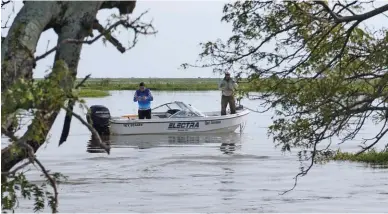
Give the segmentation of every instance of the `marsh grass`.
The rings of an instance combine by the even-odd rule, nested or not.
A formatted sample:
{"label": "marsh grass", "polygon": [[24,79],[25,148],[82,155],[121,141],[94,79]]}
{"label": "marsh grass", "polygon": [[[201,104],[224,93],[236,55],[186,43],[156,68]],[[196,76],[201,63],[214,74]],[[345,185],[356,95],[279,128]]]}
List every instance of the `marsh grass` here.
{"label": "marsh grass", "polygon": [[[154,91],[207,91],[218,90],[218,85],[222,78],[90,78],[85,82],[81,92],[81,97],[98,97],[109,96],[109,90],[137,90],[140,82],[144,82],[148,88]],[[305,80],[289,78],[284,79],[280,82],[274,79],[269,78],[267,79],[255,79],[248,83],[248,79],[242,79],[239,83],[239,91],[262,92],[278,91],[293,90],[301,86],[307,81],[312,81],[310,80]],[[369,84],[358,82],[353,84],[354,89],[361,91],[374,91]],[[76,80],[76,84],[82,80],[82,78]],[[37,81],[40,81],[38,77]]]}
{"label": "marsh grass", "polygon": [[381,164],[388,165],[388,150],[378,151],[374,149],[367,151],[358,155],[354,153],[345,152],[337,151],[337,153],[333,156],[332,160],[338,161],[342,161],[361,162],[371,164]]}
{"label": "marsh grass", "polygon": [[90,89],[86,88],[82,88],[79,92],[79,96],[82,97],[105,97],[110,95],[108,91],[102,90]]}
{"label": "marsh grass", "polygon": [[[140,82],[144,82],[147,88],[156,91],[199,91],[218,90],[218,84],[221,79],[215,78],[154,78],[156,79],[150,78],[151,79],[143,78],[130,78],[126,79],[90,79],[84,84],[84,88],[102,90],[137,90]],[[241,87],[246,87],[243,83]]]}
{"label": "marsh grass", "polygon": [[[111,90],[137,90],[140,82],[144,82],[149,89],[156,91],[201,91],[218,90],[218,85],[222,78],[89,78],[84,84],[83,89],[108,91]],[[280,85],[278,85],[277,80],[272,79],[257,79],[250,82],[246,79],[239,80],[239,89],[243,91],[266,92],[280,89],[285,90],[290,87],[292,88],[296,86],[303,85],[304,81],[312,81],[310,80],[300,80],[291,78],[283,79]],[[358,88],[362,88],[362,90],[369,90],[364,88],[369,84],[361,83],[354,83],[354,87]],[[79,82],[83,79],[77,79],[76,82]],[[41,79],[35,79],[38,81]]]}

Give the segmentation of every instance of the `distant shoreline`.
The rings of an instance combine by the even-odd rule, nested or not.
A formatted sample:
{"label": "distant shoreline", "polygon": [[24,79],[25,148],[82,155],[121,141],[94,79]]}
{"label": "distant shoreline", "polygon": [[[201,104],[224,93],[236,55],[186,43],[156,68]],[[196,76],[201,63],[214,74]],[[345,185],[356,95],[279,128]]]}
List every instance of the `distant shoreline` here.
{"label": "distant shoreline", "polygon": [[[218,90],[218,85],[222,78],[89,78],[84,84],[80,91],[80,97],[101,97],[110,96],[108,91],[121,90],[134,90],[138,89],[140,82],[145,82],[146,87],[154,91],[207,91]],[[240,87],[245,88],[246,83],[239,83]],[[79,83],[84,78],[77,78],[76,83]],[[38,82],[44,78],[33,78]]]}
{"label": "distant shoreline", "polygon": [[[175,90],[184,91],[199,91],[214,90],[218,90],[218,84],[221,79],[217,78],[124,78],[110,78],[112,79],[104,78],[96,78],[94,79],[90,79],[86,81],[83,88],[93,89],[98,90],[134,90],[138,89],[140,82],[144,82],[147,88],[156,91],[177,91]],[[83,79],[77,79],[77,82],[81,81]]]}
{"label": "distant shoreline", "polygon": [[[84,84],[80,91],[80,97],[97,97],[110,96],[108,91],[133,90],[138,89],[139,83],[144,81],[146,87],[154,91],[210,91],[219,90],[218,85],[222,78],[89,78]],[[248,79],[243,79],[239,81],[239,88],[245,91],[260,92],[265,92],[278,85],[273,84],[280,84],[275,80],[263,78],[250,83],[248,83]],[[308,79],[287,78],[281,87],[287,87],[288,83],[298,84],[303,81],[311,81]],[[363,90],[368,90],[368,85],[364,82],[360,82],[358,83],[353,83],[354,87]],[[78,83],[84,78],[77,78],[76,82]],[[35,78],[36,82],[41,80],[44,78]]]}
{"label": "distant shoreline", "polygon": [[[105,92],[105,96],[101,91],[125,90],[134,90],[138,89],[140,82],[145,82],[146,87],[154,91],[205,91],[218,90],[218,85],[222,78],[91,78],[86,81],[81,89],[81,96],[88,97],[93,96],[91,97],[107,96]],[[239,83],[239,87],[245,88],[246,83]],[[76,83],[79,83],[83,78],[77,78]],[[38,81],[44,78],[34,78]],[[82,91],[87,91],[87,93],[82,93]]]}

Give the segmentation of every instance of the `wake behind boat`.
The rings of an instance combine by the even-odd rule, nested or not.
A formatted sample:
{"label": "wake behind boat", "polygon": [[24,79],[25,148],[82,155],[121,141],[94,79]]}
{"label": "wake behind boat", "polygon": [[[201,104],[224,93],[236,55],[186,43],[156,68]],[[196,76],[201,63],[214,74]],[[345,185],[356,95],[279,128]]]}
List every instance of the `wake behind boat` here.
{"label": "wake behind boat", "polygon": [[176,101],[172,102],[166,103],[152,109],[152,119],[138,119],[137,114],[125,115],[117,117],[111,117],[109,109],[104,106],[98,105],[91,106],[91,118],[94,128],[100,133],[116,135],[160,134],[181,133],[193,133],[197,132],[210,133],[217,133],[234,132],[240,125],[244,124],[250,111],[239,105],[236,110],[236,114],[221,115],[220,111],[205,112],[201,112],[191,105],[180,101]]}

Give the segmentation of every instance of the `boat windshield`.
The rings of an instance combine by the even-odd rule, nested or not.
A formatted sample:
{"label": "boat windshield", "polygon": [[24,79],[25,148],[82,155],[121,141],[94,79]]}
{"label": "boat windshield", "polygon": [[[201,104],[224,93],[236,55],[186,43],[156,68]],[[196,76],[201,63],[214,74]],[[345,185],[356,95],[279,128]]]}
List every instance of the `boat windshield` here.
{"label": "boat windshield", "polygon": [[189,110],[199,116],[204,117],[205,117],[205,115],[193,106],[191,106],[190,104],[186,107],[189,109],[191,109]]}
{"label": "boat windshield", "polygon": [[185,103],[181,102],[176,102],[176,104],[180,107],[181,111],[180,111],[175,114],[171,116],[171,118],[175,118],[190,117],[204,117],[205,115],[200,112],[196,109],[190,105],[186,105]]}
{"label": "boat windshield", "polygon": [[205,115],[199,111],[199,110],[194,107],[190,105],[188,105],[182,102],[174,101],[176,102],[167,103],[159,106],[153,109],[153,111],[157,109],[159,111],[165,111],[171,115],[171,118],[193,117],[204,117]]}

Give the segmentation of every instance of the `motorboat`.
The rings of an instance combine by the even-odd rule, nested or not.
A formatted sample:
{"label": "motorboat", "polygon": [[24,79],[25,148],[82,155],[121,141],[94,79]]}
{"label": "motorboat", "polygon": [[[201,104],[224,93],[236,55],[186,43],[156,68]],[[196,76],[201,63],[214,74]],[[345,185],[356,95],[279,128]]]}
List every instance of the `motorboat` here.
{"label": "motorboat", "polygon": [[236,114],[231,114],[221,115],[221,111],[201,112],[193,106],[180,101],[171,102],[165,103],[156,107],[151,110],[151,119],[138,119],[137,114],[133,114],[111,117],[109,111],[105,106],[97,105],[91,106],[91,120],[95,129],[100,133],[103,132],[112,135],[128,135],[151,134],[191,133],[220,133],[233,132],[238,128],[244,125],[250,112],[241,105],[237,106]]}

